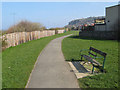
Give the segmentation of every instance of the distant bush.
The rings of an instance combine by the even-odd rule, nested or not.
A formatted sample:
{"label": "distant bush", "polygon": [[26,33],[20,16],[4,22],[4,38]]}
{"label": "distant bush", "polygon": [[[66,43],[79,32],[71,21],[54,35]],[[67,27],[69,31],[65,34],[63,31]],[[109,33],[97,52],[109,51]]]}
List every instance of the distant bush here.
{"label": "distant bush", "polygon": [[35,23],[28,21],[24,20],[26,21],[22,21],[15,25],[10,27],[6,32],[9,33],[17,32],[21,32],[25,31],[26,32],[37,31],[46,29],[43,25],[39,23]]}
{"label": "distant bush", "polygon": [[2,30],[2,32],[0,29],[0,34],[2,35],[6,34],[6,30]]}
{"label": "distant bush", "polygon": [[7,38],[5,37],[3,38],[2,39],[2,50],[5,50],[7,45],[9,44],[6,42]]}
{"label": "distant bush", "polygon": [[81,30],[84,31],[94,31],[94,26],[83,26]]}
{"label": "distant bush", "polygon": [[65,29],[63,27],[61,28],[51,28],[48,30],[58,30]]}
{"label": "distant bush", "polygon": [[0,37],[2,34],[2,30],[0,30]]}

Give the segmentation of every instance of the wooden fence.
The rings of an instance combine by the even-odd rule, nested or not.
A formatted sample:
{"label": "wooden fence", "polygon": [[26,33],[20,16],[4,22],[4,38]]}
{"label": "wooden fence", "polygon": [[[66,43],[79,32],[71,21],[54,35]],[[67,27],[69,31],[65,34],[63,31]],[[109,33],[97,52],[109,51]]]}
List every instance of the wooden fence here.
{"label": "wooden fence", "polygon": [[64,33],[64,30],[58,30],[56,34],[56,32],[55,30],[42,30],[44,31],[39,31],[25,32],[17,32],[3,35],[2,38],[2,40],[5,40],[7,44],[8,45],[4,47],[7,48],[13,46],[20,45],[18,44],[24,43],[29,41],[38,39],[42,37],[52,36],[53,35],[63,33]]}

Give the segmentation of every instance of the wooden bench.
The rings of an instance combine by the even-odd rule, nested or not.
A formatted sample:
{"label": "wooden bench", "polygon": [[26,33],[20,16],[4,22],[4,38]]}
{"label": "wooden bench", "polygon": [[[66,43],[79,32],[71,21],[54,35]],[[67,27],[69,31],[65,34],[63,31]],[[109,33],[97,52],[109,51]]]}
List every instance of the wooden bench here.
{"label": "wooden bench", "polygon": [[[92,64],[93,68],[92,69],[92,73],[94,73],[94,67],[98,68],[101,67],[102,67],[102,70],[104,70],[104,66],[106,58],[106,56],[107,54],[103,52],[92,47],[88,48],[90,49],[84,49],[80,50],[81,59],[81,61],[83,57],[89,62]],[[95,61],[99,58],[101,60],[103,60],[102,66],[98,61]],[[82,54],[83,51],[87,51],[88,55],[84,54]],[[99,57],[98,55],[99,53]]]}

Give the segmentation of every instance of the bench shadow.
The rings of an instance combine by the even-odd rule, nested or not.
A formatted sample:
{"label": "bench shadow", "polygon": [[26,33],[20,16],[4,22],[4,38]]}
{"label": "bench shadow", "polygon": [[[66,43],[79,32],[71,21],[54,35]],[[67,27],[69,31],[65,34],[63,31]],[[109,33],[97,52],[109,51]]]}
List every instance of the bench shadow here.
{"label": "bench shadow", "polygon": [[84,66],[80,64],[80,61],[72,61],[72,63],[76,69],[77,69],[79,73],[88,73],[89,72]]}
{"label": "bench shadow", "polygon": [[[84,61],[85,60],[80,60],[72,59],[70,60],[65,60],[67,61],[71,61],[72,63],[79,73],[90,73],[90,71],[89,71],[81,64],[79,63]],[[96,72],[98,73],[103,72],[101,73],[106,73],[107,72],[106,69],[103,69],[102,66],[95,66],[95,68],[99,68],[100,72]],[[95,72],[94,71],[94,73],[95,73]]]}
{"label": "bench shadow", "polygon": [[75,59],[71,59],[69,60],[64,60],[67,61],[85,61],[83,60],[79,60]]}
{"label": "bench shadow", "polygon": [[80,73],[88,73],[89,72],[84,66],[79,63],[85,60],[78,60],[71,58],[73,59],[67,60],[65,61],[71,61],[74,66],[78,71]]}

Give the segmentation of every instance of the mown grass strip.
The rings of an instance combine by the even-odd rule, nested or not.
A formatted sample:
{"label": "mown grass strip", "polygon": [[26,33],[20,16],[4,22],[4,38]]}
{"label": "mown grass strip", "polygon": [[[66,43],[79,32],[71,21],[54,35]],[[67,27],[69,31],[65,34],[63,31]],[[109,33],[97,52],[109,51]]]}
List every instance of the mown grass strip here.
{"label": "mown grass strip", "polygon": [[82,38],[74,36],[70,36],[70,37],[65,38],[62,43],[62,50],[66,60],[72,60],[72,59],[76,60],[80,60],[80,56],[79,53],[81,49],[89,49],[90,45],[91,46],[102,51],[106,52],[108,54],[106,60],[105,64],[105,68],[107,72],[105,73],[93,76],[83,77],[85,78],[79,79],[79,84],[81,88],[118,88],[118,43],[120,43],[120,42],[119,42],[115,40],[101,40],[86,38]]}
{"label": "mown grass strip", "polygon": [[38,56],[45,46],[52,40],[58,37],[59,37],[69,34],[74,33],[72,32],[65,32],[67,33],[59,34],[52,36],[41,38],[37,40],[33,40],[26,43],[21,44],[17,46],[8,48],[4,51],[2,53],[2,87],[5,88],[24,88],[29,78],[29,76],[33,68]]}

